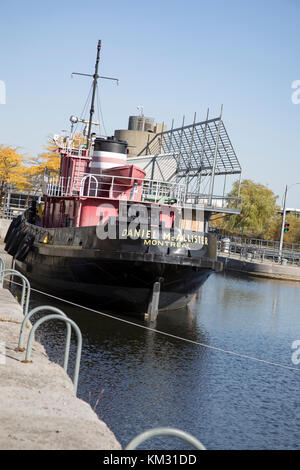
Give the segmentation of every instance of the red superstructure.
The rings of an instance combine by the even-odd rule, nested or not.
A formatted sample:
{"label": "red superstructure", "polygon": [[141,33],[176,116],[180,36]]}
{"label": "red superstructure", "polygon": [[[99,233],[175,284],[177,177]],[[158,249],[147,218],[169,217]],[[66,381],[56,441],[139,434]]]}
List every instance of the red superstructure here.
{"label": "red superstructure", "polygon": [[[126,164],[127,143],[110,138],[106,139],[96,137],[91,150],[91,157],[88,156],[86,149],[76,146],[74,142],[67,140],[66,146],[60,145],[58,151],[61,157],[61,166],[59,175],[45,174],[44,183],[44,189],[45,208],[42,223],[43,227],[68,227],[97,226],[102,219],[111,216],[118,217],[119,201],[127,201],[133,203],[142,203],[146,205],[163,205],[178,204],[183,203],[185,194],[185,186],[177,183],[145,179],[146,172],[137,166]],[[173,213],[161,211],[160,219],[169,228],[173,221]],[[123,165],[118,164],[122,161]]]}

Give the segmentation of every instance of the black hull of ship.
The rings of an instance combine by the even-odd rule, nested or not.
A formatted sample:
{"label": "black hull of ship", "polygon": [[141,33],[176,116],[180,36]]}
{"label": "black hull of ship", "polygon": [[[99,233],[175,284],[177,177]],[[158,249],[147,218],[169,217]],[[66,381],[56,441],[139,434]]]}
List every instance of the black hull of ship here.
{"label": "black hull of ship", "polygon": [[[96,227],[45,229],[23,222],[17,230],[35,235],[34,243],[23,261],[15,259],[15,267],[28,278],[32,286],[51,294],[77,303],[97,307],[99,311],[143,315],[147,313],[152,296],[154,283],[160,281],[159,310],[184,308],[212,272],[221,269],[220,264],[210,255],[215,251],[211,244],[200,249],[198,253],[180,248],[172,249],[165,247],[159,249],[155,246],[150,246],[140,239],[99,240],[95,235]],[[43,243],[46,234],[51,238],[52,243]]]}
{"label": "black hull of ship", "polygon": [[47,257],[46,261],[44,255],[37,255],[32,264],[30,261],[21,263],[16,260],[16,268],[27,276],[32,286],[44,291],[75,302],[96,307],[100,310],[107,312],[134,314],[146,314],[152,294],[153,286],[156,281],[162,279],[159,306],[159,310],[167,309],[171,310],[185,307],[213,270],[204,268],[196,271],[191,267],[171,265],[167,265],[163,263],[154,263],[111,260],[95,260],[80,258],[67,258]]}

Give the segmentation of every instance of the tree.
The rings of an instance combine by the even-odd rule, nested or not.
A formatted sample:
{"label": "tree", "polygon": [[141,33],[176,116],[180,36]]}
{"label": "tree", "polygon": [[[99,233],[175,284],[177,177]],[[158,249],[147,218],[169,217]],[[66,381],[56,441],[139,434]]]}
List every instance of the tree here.
{"label": "tree", "polygon": [[274,221],[278,212],[278,207],[276,204],[277,196],[269,189],[263,185],[255,183],[251,180],[242,180],[239,193],[239,183],[235,182],[231,191],[227,196],[236,197],[240,196],[241,200],[241,210],[240,214],[235,214],[226,216],[225,228],[229,231],[236,234],[241,234],[257,238],[264,238],[268,232],[270,226]]}
{"label": "tree", "polygon": [[[291,213],[287,212],[285,220],[289,225],[289,231],[283,235],[283,241],[287,243],[300,243],[300,219],[295,213]],[[282,214],[280,213],[275,217],[270,225],[268,233],[268,239],[280,241],[282,218]]]}
{"label": "tree", "polygon": [[45,151],[41,153],[36,157],[32,159],[30,163],[31,173],[32,176],[43,175],[46,168],[51,171],[59,171],[60,165],[60,156],[57,150],[57,145],[52,138],[48,138],[48,142],[44,147]]}
{"label": "tree", "polygon": [[[45,170],[50,171],[58,172],[60,168],[60,164],[61,160],[58,151],[58,145],[52,137],[49,137],[47,143],[44,147],[45,151],[41,153],[35,158],[31,160],[29,176],[35,184],[41,184],[42,178]],[[74,136],[72,144],[74,148],[78,148],[80,144],[84,144],[86,140],[80,132]]]}
{"label": "tree", "polygon": [[[29,190],[37,193],[41,188],[45,169],[59,173],[61,159],[58,150],[58,146],[54,139],[49,137],[47,143],[44,147],[45,151],[41,153],[36,157],[28,157],[17,152],[17,148],[6,146],[0,144],[0,209],[4,205],[8,191],[11,187],[20,190]],[[73,137],[72,146],[76,148],[86,144],[86,140],[80,132]],[[63,141],[62,146],[67,145]]]}
{"label": "tree", "polygon": [[284,235],[284,241],[290,243],[295,243],[299,244],[300,242],[300,218],[295,214],[290,213],[286,218],[286,221],[290,224],[290,228],[288,233]]}
{"label": "tree", "polygon": [[280,239],[281,231],[282,219],[282,215],[279,211],[275,216],[271,218],[270,222],[266,231],[264,235],[264,238],[268,240],[272,240],[279,241]]}
{"label": "tree", "polygon": [[6,146],[0,144],[0,207],[3,207],[8,190],[10,185],[14,186],[20,190],[29,188],[30,184],[26,177],[26,172],[27,168],[25,164],[26,162],[26,156],[22,155],[17,152],[17,148]]}

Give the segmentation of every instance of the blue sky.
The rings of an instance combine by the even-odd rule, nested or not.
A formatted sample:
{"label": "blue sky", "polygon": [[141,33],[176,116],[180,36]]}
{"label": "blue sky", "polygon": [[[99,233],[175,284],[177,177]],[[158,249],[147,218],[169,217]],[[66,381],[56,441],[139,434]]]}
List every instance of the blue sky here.
{"label": "blue sky", "polygon": [[[72,71],[93,73],[97,41],[102,40],[100,74],[120,78],[120,86],[108,81],[101,81],[101,104],[105,128],[109,135],[116,129],[127,128],[128,116],[137,114],[137,105],[143,105],[145,115],[170,124],[173,117],[179,126],[184,113],[187,122],[192,122],[195,111],[199,120],[204,119],[208,106],[212,117],[218,115],[222,103],[224,122],[243,168],[243,177],[266,185],[282,198],[285,186],[300,181],[300,106],[292,103],[292,82],[300,79],[299,39],[300,29],[300,0],[254,0],[176,1],[96,1],[58,0],[30,1],[2,2],[0,9],[0,79],[6,84],[6,104],[0,104],[0,143],[19,147],[22,152],[35,155],[41,151],[49,135],[69,128],[69,115],[81,113],[90,87],[90,79],[82,77],[71,78]],[[300,207],[300,184],[289,189],[288,207]]]}

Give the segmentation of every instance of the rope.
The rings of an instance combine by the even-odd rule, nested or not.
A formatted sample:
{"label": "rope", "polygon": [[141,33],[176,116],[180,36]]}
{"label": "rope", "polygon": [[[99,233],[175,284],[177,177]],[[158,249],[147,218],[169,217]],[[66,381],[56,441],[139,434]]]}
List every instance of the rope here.
{"label": "rope", "polygon": [[[54,299],[65,302],[76,307],[82,308],[84,309],[118,321],[150,331],[156,333],[163,335],[170,338],[183,341],[212,350],[220,352],[237,357],[254,361],[269,365],[300,372],[300,368],[295,367],[254,357],[249,355],[236,352],[207,344],[189,339],[181,337],[176,335],[152,328],[148,326],[139,324],[126,319],[120,318],[110,314],[102,312],[96,310],[76,303],[44,292],[33,288],[30,290],[40,294],[45,295]],[[11,283],[21,286],[21,284],[12,280]]]}

